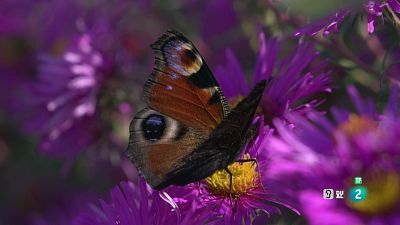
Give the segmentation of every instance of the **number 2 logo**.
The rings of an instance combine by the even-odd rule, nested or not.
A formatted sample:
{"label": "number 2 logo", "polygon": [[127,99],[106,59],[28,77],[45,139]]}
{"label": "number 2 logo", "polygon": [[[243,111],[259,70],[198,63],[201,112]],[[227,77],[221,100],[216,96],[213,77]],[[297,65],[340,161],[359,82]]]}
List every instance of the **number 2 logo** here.
{"label": "number 2 logo", "polygon": [[356,189],[355,192],[356,192],[355,199],[360,200],[361,198],[361,193],[362,193],[361,189]]}
{"label": "number 2 logo", "polygon": [[355,202],[357,202],[365,200],[368,192],[366,188],[367,187],[361,186],[357,186],[350,189],[349,200]]}

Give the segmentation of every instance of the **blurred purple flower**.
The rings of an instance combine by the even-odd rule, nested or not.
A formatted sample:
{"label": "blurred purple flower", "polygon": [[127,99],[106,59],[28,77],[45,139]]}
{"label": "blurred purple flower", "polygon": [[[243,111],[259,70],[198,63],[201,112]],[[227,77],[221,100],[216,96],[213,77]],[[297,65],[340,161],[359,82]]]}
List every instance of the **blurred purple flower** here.
{"label": "blurred purple flower", "polygon": [[366,6],[366,8],[368,15],[368,23],[367,28],[369,33],[373,33],[375,29],[375,20],[376,20],[382,17],[383,13],[382,12],[385,8],[390,12],[392,16],[396,18],[396,23],[398,20],[397,14],[400,13],[400,3],[396,0],[370,0]]}
{"label": "blurred purple flower", "polygon": [[[295,124],[294,128],[286,127],[281,120],[276,119],[275,124],[281,137],[271,138],[268,145],[271,161],[267,176],[272,180],[280,180],[280,187],[288,187],[284,192],[297,200],[297,207],[308,219],[310,224],[327,225],[335,221],[336,225],[361,224],[398,224],[400,220],[399,214],[400,206],[400,142],[398,138],[400,131],[400,117],[398,109],[398,87],[393,87],[389,102],[384,113],[379,116],[371,100],[363,101],[353,86],[349,86],[348,91],[357,110],[356,114],[343,109],[334,109],[332,112],[335,122],[331,122],[325,117],[309,114],[310,121],[298,115],[289,115],[289,120]],[[361,202],[351,202],[347,197],[352,186],[355,186],[352,179],[356,176],[363,176],[363,184],[368,190],[367,199]],[[322,198],[322,191],[326,188],[331,188],[335,190],[344,190],[345,199],[336,199],[328,201]]]}
{"label": "blurred purple flower", "polygon": [[[113,104],[117,105],[124,101],[129,101],[128,94],[120,94],[116,97],[114,91],[103,95],[105,87],[117,88],[121,81],[125,84],[127,75],[131,75],[135,65],[134,55],[129,47],[121,40],[126,38],[127,27],[121,25],[120,21],[128,15],[123,13],[130,8],[142,3],[119,0],[115,3],[109,3],[102,1],[86,4],[74,1],[64,2],[45,2],[42,12],[36,12],[35,21],[24,28],[28,30],[41,25],[41,29],[37,29],[30,35],[24,35],[23,38],[34,44],[29,54],[34,62],[31,69],[24,65],[16,65],[25,69],[21,71],[16,68],[12,68],[2,72],[16,74],[18,78],[25,74],[32,74],[32,68],[36,70],[35,79],[30,79],[26,76],[13,98],[15,116],[28,131],[40,137],[39,150],[43,153],[56,157],[73,157],[80,151],[91,146],[102,137],[108,135],[103,142],[119,145],[119,134],[110,129],[104,120],[110,117],[118,117],[117,121],[131,113],[127,112],[113,113],[111,108],[105,113],[98,109],[99,102]],[[126,89],[135,88],[135,79],[132,85],[125,85]],[[35,14],[27,10],[27,14]]]}
{"label": "blurred purple flower", "polygon": [[29,92],[26,97],[24,107],[30,111],[29,120],[26,124],[27,129],[41,136],[40,149],[44,153],[55,156],[64,156],[73,155],[91,143],[100,132],[99,121],[99,116],[96,112],[97,100],[100,88],[110,68],[104,56],[93,47],[92,42],[92,36],[89,34],[83,34],[75,39],[60,57],[43,54],[39,56],[39,64],[37,80],[36,84],[27,84]]}
{"label": "blurred purple flower", "polygon": [[[139,224],[148,225],[146,224],[158,225],[177,224],[181,225],[190,224],[190,225],[203,224],[210,216],[208,212],[204,210],[201,213],[198,209],[194,214],[195,207],[192,206],[193,200],[196,196],[191,194],[186,195],[181,193],[186,199],[172,199],[172,197],[164,192],[153,191],[142,178],[139,178],[138,184],[127,182],[121,182],[119,186],[114,188],[111,192],[111,198],[110,203],[100,200],[100,207],[90,207],[72,220],[72,225],[102,225],[115,224],[122,225]],[[174,191],[184,190],[179,188]]]}
{"label": "blurred purple flower", "polygon": [[[269,81],[260,104],[266,121],[269,125],[274,117],[280,117],[291,111],[295,111],[303,113],[312,110],[322,102],[315,99],[302,104],[299,102],[319,92],[330,92],[330,79],[328,74],[319,71],[325,63],[318,63],[312,66],[319,54],[316,51],[313,44],[304,42],[300,43],[295,50],[289,53],[282,59],[277,59],[280,53],[285,42],[282,40],[271,39],[267,41],[263,32],[259,36],[260,48],[255,65],[252,80],[253,85],[264,79]],[[245,75],[238,61],[229,49],[226,53],[228,63],[225,67],[219,66],[216,70],[216,77],[226,97],[231,99],[238,96],[246,96],[249,92],[252,85],[248,85]]]}
{"label": "blurred purple flower", "polygon": [[375,28],[375,21],[383,17],[383,10],[386,9],[391,15],[397,24],[399,20],[398,15],[400,12],[400,3],[396,0],[364,0],[362,5],[356,5],[352,4],[348,7],[337,11],[323,19],[305,26],[306,27],[301,28],[295,32],[295,36],[308,35],[314,35],[321,31],[322,31],[324,36],[328,35],[332,32],[338,32],[340,24],[347,18],[356,15],[360,10],[367,14],[367,30],[370,34],[374,32]]}

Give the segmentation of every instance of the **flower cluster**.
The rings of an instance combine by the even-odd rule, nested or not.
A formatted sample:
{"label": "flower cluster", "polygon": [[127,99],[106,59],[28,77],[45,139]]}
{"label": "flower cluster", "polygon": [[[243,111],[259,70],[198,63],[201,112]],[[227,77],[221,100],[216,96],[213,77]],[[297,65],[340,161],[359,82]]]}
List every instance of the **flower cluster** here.
{"label": "flower cluster", "polygon": [[[216,77],[227,98],[231,99],[240,96],[245,96],[249,93],[251,86],[262,80],[269,81],[260,104],[265,118],[265,122],[271,125],[272,118],[281,117],[292,111],[303,113],[313,110],[322,102],[317,99],[312,99],[301,104],[300,102],[318,93],[331,91],[330,85],[331,80],[327,72],[321,72],[319,69],[323,67],[326,62],[318,62],[317,58],[319,54],[312,43],[302,42],[293,50],[282,58],[279,58],[284,46],[285,40],[279,40],[272,38],[266,39],[264,32],[260,32],[259,37],[259,49],[252,78],[252,84],[250,87],[236,57],[229,49],[226,51],[227,59],[227,65],[217,67],[216,72]],[[317,64],[310,67],[312,63]]]}
{"label": "flower cluster", "polygon": [[[398,109],[398,87],[393,87],[390,99],[383,114],[379,114],[370,100],[364,102],[352,85],[347,89],[358,112],[352,113],[344,109],[334,108],[332,112],[334,123],[325,117],[317,116],[312,114],[308,115],[309,119],[296,115],[289,116],[289,120],[295,124],[295,128],[288,128],[279,118],[274,121],[280,135],[270,140],[268,146],[270,150],[272,160],[268,171],[274,171],[268,175],[273,180],[283,183],[282,177],[302,180],[297,182],[296,191],[291,193],[291,197],[297,200],[297,205],[312,224],[331,224],[332,219],[337,224],[395,224],[399,221],[398,212],[400,206],[399,195],[400,174],[399,167],[400,143],[397,137],[400,127],[400,119]],[[363,177],[365,186],[368,191],[368,195],[365,201],[353,202],[345,195],[345,200],[337,199],[330,201],[324,200],[321,196],[323,188],[332,188],[336,190],[343,190],[347,196],[354,185],[353,179],[358,176]]]}

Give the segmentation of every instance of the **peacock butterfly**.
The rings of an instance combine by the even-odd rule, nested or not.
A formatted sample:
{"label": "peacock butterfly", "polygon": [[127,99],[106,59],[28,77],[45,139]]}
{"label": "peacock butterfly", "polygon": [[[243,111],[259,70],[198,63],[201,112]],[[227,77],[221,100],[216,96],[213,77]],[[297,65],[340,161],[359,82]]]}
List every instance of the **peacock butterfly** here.
{"label": "peacock butterfly", "polygon": [[172,184],[179,185],[184,185],[207,177],[217,170],[223,169],[227,170],[227,166],[237,159],[248,140],[253,118],[267,82],[262,81],[255,86],[248,96],[238,103],[236,107],[231,109],[214,76],[194,45],[182,34],[176,31],[169,30],[151,45],[155,55],[155,65],[149,79],[144,88],[144,98],[148,106],[137,113],[130,124],[130,134],[129,143],[125,154],[134,164],[152,188],[160,190]]}

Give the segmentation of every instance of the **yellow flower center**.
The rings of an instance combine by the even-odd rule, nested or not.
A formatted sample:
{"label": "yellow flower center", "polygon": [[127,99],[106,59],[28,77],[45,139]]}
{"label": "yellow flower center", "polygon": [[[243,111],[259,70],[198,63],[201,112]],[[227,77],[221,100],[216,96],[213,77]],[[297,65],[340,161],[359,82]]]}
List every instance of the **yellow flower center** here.
{"label": "yellow flower center", "polygon": [[346,135],[351,136],[355,135],[371,130],[376,129],[377,125],[378,125],[376,122],[369,118],[364,116],[359,116],[352,114],[351,116],[350,114],[348,121],[347,121],[340,126],[339,129],[343,131]]}
{"label": "yellow flower center", "polygon": [[[206,178],[207,190],[216,196],[227,197],[231,196],[234,198],[236,198],[252,189],[256,187],[258,183],[258,174],[256,170],[256,163],[249,161],[251,162],[242,162],[244,163],[235,162],[228,166],[228,170],[232,173],[232,190],[230,190],[230,174],[224,170],[219,170],[215,172],[210,176]],[[247,153],[243,159],[249,159],[249,155]]]}
{"label": "yellow flower center", "polygon": [[377,172],[369,176],[365,177],[363,186],[365,186],[368,192],[365,200],[358,202],[347,202],[348,206],[353,209],[362,213],[372,215],[382,214],[389,211],[395,207],[399,204],[400,196],[400,179],[399,175],[395,172],[377,173]]}

